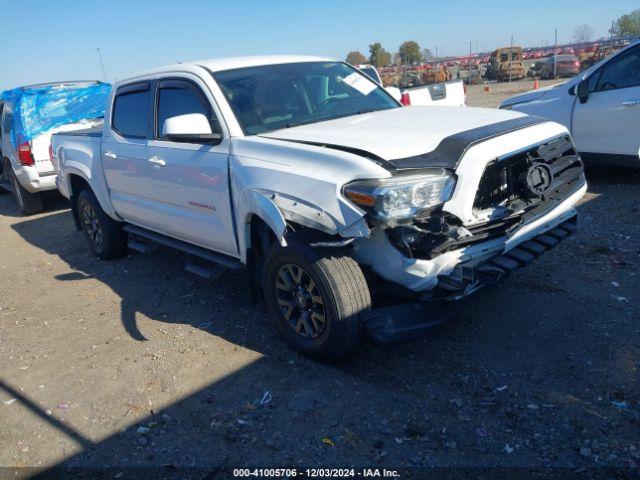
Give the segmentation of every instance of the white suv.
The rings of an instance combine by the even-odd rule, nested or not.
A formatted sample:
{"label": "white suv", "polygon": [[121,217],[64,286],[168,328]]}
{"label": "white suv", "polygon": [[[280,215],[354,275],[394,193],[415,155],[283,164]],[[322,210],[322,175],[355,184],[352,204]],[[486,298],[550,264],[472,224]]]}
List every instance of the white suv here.
{"label": "white suv", "polygon": [[571,133],[578,151],[585,162],[602,163],[640,168],[640,136],[638,130],[640,123],[640,42],[635,42],[603,60],[567,82],[545,89],[536,90],[512,97],[504,101],[499,108],[517,111],[546,118],[564,125]]}

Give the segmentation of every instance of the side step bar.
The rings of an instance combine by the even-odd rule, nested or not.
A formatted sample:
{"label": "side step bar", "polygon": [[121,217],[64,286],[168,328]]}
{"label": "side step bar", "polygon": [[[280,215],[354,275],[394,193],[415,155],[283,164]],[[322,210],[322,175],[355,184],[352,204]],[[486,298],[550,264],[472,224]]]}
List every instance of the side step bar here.
{"label": "side step bar", "polygon": [[[122,229],[130,234],[128,246],[133,249],[143,253],[148,250],[147,245],[139,241],[136,237],[167,246],[186,253],[193,256],[222,266],[229,269],[235,270],[243,268],[243,264],[235,258],[208,250],[198,246],[194,245],[130,224],[126,224]],[[206,269],[203,267],[197,267],[192,263],[187,263],[187,270],[200,275]],[[211,278],[212,274],[206,274],[204,278]]]}

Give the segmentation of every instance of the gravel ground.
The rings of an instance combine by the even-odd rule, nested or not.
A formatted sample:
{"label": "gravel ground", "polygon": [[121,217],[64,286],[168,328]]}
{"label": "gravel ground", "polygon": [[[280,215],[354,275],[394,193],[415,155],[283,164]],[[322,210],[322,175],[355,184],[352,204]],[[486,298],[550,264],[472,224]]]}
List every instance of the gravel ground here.
{"label": "gravel ground", "polygon": [[475,306],[425,339],[385,347],[367,344],[357,355],[335,365],[318,364],[294,353],[274,332],[262,306],[250,303],[243,273],[229,273],[214,281],[205,281],[184,271],[182,254],[160,248],[149,255],[134,254],[114,262],[100,262],[90,254],[63,201],[52,196],[49,212],[28,218],[19,216],[11,195],[0,195],[0,467],[0,478],[22,478],[42,469],[53,479],[65,473],[50,467],[77,469],[80,476],[111,478],[214,478],[240,466],[361,466],[401,468],[403,478],[424,478],[427,466],[431,478],[514,478],[531,475],[535,478],[637,478],[640,461],[640,376],[640,280],[640,173],[622,170],[589,170],[590,189],[580,206],[580,232],[479,299]]}
{"label": "gravel ground", "polygon": [[[479,107],[497,108],[501,102],[517,94],[533,89],[534,84],[534,80],[525,80],[514,82],[490,83],[483,85],[471,85],[467,86],[467,101],[468,105]],[[564,80],[539,80],[539,89],[564,82]]]}

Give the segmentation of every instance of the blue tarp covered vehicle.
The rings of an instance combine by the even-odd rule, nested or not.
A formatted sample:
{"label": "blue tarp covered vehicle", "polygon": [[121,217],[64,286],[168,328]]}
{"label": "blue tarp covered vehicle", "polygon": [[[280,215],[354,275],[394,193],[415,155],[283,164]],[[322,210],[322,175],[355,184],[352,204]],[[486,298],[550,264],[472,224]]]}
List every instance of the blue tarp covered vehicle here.
{"label": "blue tarp covered vehicle", "polygon": [[28,141],[41,134],[63,125],[90,119],[95,119],[104,117],[106,101],[112,86],[108,83],[96,82],[69,82],[17,88],[0,93],[0,101],[13,103],[13,125],[11,131],[11,139],[14,146],[18,145],[18,136],[23,141]]}
{"label": "blue tarp covered vehicle", "polygon": [[101,122],[104,116],[107,98],[112,85],[95,81],[77,81],[44,84],[22,87],[2,92],[0,96],[0,188],[7,189],[13,192],[19,206],[24,214],[32,214],[41,211],[43,207],[42,192],[57,189],[55,167],[50,150],[52,133],[91,127]]}

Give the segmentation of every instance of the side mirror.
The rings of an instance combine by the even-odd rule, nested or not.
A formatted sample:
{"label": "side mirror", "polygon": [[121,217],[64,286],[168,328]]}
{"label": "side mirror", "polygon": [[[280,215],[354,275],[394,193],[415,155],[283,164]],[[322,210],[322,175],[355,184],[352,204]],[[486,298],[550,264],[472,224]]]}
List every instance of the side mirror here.
{"label": "side mirror", "polygon": [[191,143],[205,143],[218,144],[222,139],[222,134],[213,134],[209,121],[204,114],[194,113],[167,118],[164,122],[162,129],[162,137],[171,141]]}
{"label": "side mirror", "polygon": [[589,94],[588,87],[588,81],[587,79],[583,79],[583,80],[579,82],[576,89],[576,93],[579,99],[580,103],[585,103],[588,99]]}

